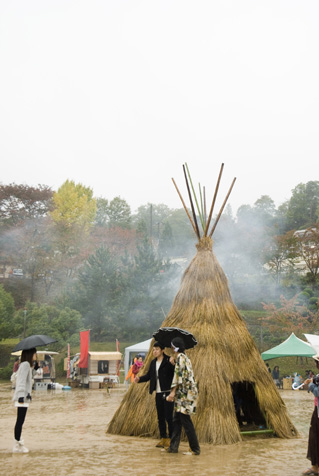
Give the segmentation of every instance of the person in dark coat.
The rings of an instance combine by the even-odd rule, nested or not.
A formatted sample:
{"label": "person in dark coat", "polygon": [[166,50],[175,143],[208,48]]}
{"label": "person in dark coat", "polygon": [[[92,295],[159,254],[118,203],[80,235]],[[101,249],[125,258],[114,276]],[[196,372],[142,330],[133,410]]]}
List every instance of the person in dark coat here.
{"label": "person in dark coat", "polygon": [[[315,403],[310,425],[309,433],[308,446],[307,457],[311,462],[312,466],[301,474],[306,475],[319,475],[319,408],[318,404],[319,396],[319,374],[314,377],[306,379],[304,384],[308,384],[308,392],[312,392],[315,398]],[[319,356],[318,354],[312,357],[315,361],[317,368],[319,368]]]}
{"label": "person in dark coat", "polygon": [[158,423],[160,435],[160,440],[156,446],[162,448],[168,448],[170,443],[170,439],[172,435],[173,425],[173,417],[174,403],[166,401],[166,397],[170,394],[172,381],[174,374],[174,365],[170,362],[170,358],[164,352],[164,347],[160,342],[155,342],[153,348],[153,354],[155,358],[152,360],[148,371],[144,376],[135,376],[134,383],[140,383],[150,381],[149,393],[151,394],[156,390],[156,406],[158,419]]}

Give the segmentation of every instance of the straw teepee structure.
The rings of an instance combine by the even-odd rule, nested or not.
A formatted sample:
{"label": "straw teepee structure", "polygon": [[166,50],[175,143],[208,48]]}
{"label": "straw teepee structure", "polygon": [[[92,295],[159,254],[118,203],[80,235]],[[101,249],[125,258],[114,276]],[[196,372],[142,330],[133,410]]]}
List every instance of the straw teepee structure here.
{"label": "straw teepee structure", "polygon": [[[193,218],[188,212],[180,194],[183,204],[198,238],[197,253],[184,273],[180,289],[162,326],[183,328],[193,333],[199,344],[187,352],[192,362],[195,376],[199,385],[199,395],[197,412],[193,418],[199,441],[215,444],[231,444],[242,440],[239,424],[236,416],[233,395],[234,388],[239,389],[241,399],[246,406],[256,424],[265,426],[273,431],[278,437],[287,438],[297,437],[297,432],[287,414],[287,410],[251,336],[230,295],[227,279],[212,250],[212,235],[234,184],[234,180],[215,222],[210,232],[210,223],[223,168],[222,164],[209,216],[206,220],[205,195],[200,212],[198,207],[203,233],[201,237],[189,184],[193,185],[186,165],[184,169]],[[121,404],[109,424],[108,433],[127,435],[158,437],[158,431],[154,397],[148,394],[148,384],[132,384],[125,395]],[[143,372],[147,370],[153,357],[151,350],[147,356]],[[194,189],[193,195],[198,206]]]}

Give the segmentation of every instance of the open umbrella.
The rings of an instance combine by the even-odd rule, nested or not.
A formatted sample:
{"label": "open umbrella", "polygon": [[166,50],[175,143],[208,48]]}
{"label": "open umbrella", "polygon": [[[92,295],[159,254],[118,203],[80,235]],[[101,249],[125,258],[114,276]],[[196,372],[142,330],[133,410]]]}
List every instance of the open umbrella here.
{"label": "open umbrella", "polygon": [[171,342],[173,338],[178,337],[182,338],[184,342],[186,350],[192,348],[197,344],[195,337],[189,332],[185,330],[179,328],[171,327],[162,327],[156,331],[153,335],[155,339],[166,347],[171,347]]}
{"label": "open umbrella", "polygon": [[26,338],[21,341],[14,347],[13,352],[20,350],[26,350],[41,346],[47,345],[54,342],[57,342],[57,340],[48,336],[44,335],[33,335]]}

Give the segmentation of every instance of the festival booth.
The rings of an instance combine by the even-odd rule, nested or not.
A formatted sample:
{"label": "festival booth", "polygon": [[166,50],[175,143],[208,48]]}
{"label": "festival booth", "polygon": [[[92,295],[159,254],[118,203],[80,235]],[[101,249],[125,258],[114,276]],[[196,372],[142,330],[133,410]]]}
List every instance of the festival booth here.
{"label": "festival booth", "polygon": [[[124,365],[124,372],[125,376],[126,376],[133,361],[133,358],[138,354],[146,354],[149,352],[150,346],[152,339],[148,339],[148,340],[141,342],[125,348]],[[128,384],[128,381],[126,381],[126,384]]]}
{"label": "festival booth", "polygon": [[119,367],[122,355],[119,351],[119,345],[117,340],[117,352],[99,352],[89,351],[90,335],[90,330],[80,332],[81,352],[77,354],[71,359],[68,351],[68,356],[64,361],[64,368],[67,372],[68,383],[72,387],[79,387],[77,386],[87,387],[93,389],[103,388],[105,386],[112,387],[117,383],[119,383]]}
{"label": "festival booth", "polygon": [[[37,351],[37,356],[39,367],[37,371],[33,370],[34,390],[47,390],[49,385],[55,382],[56,374],[54,355],[58,355],[58,352],[48,351]],[[10,354],[19,357],[21,356],[21,351],[17,351]],[[13,376],[11,376],[11,381],[13,385]]]}
{"label": "festival booth", "polygon": [[[123,355],[119,352],[94,352],[88,351],[88,366],[85,368],[79,368],[80,354],[77,354],[73,359],[70,371],[70,378],[68,382],[71,387],[83,386],[93,389],[103,388],[106,384],[108,387],[112,387],[117,383],[119,383],[118,368],[119,363]],[[64,362],[64,370],[67,370],[67,357]]]}
{"label": "festival booth", "polygon": [[[261,354],[262,359],[265,361],[276,358],[281,357],[297,356],[298,357],[308,357],[310,358],[316,354],[316,352],[312,345],[296,337],[293,332],[286,340],[279,345],[266,351]],[[283,389],[291,389],[294,379],[291,377],[283,379]]]}

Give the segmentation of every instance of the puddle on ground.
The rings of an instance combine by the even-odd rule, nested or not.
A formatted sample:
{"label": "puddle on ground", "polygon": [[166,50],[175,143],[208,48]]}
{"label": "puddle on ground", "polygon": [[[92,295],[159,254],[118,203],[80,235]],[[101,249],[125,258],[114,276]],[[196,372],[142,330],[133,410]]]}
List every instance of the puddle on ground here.
{"label": "puddle on ground", "polygon": [[125,392],[125,386],[108,390],[73,389],[69,391],[38,390],[32,393],[33,399],[28,411],[23,430],[24,443],[30,450],[29,454],[12,454],[13,438],[13,429],[17,412],[11,401],[12,395],[10,384],[0,384],[0,415],[1,421],[0,444],[0,475],[5,476],[145,476],[176,475],[191,476],[221,475],[236,476],[250,475],[277,476],[298,475],[310,465],[306,457],[309,425],[314,403],[313,395],[303,391],[281,390],[281,394],[287,406],[290,418],[301,434],[301,438],[286,440],[277,438],[249,439],[235,445],[223,446],[201,445],[202,452],[199,457],[186,456],[181,453],[189,448],[186,442],[182,442],[179,454],[168,454],[155,447],[156,440],[148,438],[126,437],[106,434],[105,431]]}

